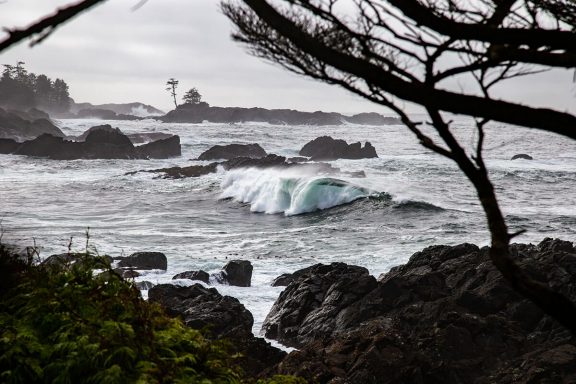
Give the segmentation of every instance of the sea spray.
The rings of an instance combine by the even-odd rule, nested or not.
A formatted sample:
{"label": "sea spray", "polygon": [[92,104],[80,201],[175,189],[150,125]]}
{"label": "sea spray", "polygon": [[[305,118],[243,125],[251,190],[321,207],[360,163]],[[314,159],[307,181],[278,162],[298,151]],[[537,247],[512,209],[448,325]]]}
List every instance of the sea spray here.
{"label": "sea spray", "polygon": [[359,198],[370,196],[373,192],[367,189],[342,180],[323,176],[298,173],[290,170],[245,168],[233,170],[226,174],[222,182],[222,190],[221,198],[232,198],[241,202],[250,204],[252,212],[261,212],[269,214],[283,213],[288,216],[321,210],[349,203]]}

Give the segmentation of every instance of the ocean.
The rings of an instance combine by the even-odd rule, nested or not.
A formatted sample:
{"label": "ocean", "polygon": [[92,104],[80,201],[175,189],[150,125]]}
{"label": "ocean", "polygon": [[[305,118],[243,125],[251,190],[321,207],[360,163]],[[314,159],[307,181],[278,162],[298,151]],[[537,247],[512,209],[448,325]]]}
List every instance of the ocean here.
{"label": "ocean", "polygon": [[[189,270],[219,271],[229,259],[250,260],[254,267],[252,287],[244,288],[213,284],[221,293],[238,298],[255,316],[254,331],[257,335],[268,311],[283,288],[269,286],[276,276],[318,263],[343,262],[366,267],[375,277],[408,260],[413,253],[431,245],[469,242],[481,245],[489,245],[489,236],[481,208],[470,184],[454,163],[421,147],[411,133],[401,125],[379,126],[286,126],[262,124],[166,124],[154,120],[130,121],[60,120],[59,125],[66,135],[78,135],[93,126],[108,123],[126,133],[165,132],[180,135],[183,157],[164,160],[91,160],[59,161],[0,154],[0,216],[3,242],[39,246],[41,257],[66,252],[70,243],[73,250],[84,251],[87,247],[100,254],[120,256],[139,251],[157,251],[165,253],[168,259],[168,271],[147,271],[135,281],[147,280],[155,284],[170,282],[182,285],[193,284],[188,280],[171,280],[174,274]],[[522,243],[537,242],[548,236],[572,241],[576,238],[576,141],[535,130],[494,124],[486,130],[485,158],[502,207],[512,231],[523,229],[528,231],[514,240]],[[332,161],[332,165],[344,171],[365,171],[366,178],[317,175],[285,170],[240,169],[193,178],[169,180],[152,173],[125,174],[131,171],[206,163],[192,160],[212,146],[234,143],[258,143],[269,153],[292,157],[309,141],[324,134],[351,142],[369,140],[375,147],[380,158]],[[473,150],[477,134],[469,120],[455,119],[454,129],[466,149]],[[530,154],[535,160],[509,160],[518,153]]]}

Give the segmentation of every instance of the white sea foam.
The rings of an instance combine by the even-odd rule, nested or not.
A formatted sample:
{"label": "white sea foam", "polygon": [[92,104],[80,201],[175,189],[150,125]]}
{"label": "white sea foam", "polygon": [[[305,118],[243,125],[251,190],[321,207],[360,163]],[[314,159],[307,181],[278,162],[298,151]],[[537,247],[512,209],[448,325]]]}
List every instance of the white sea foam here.
{"label": "white sea foam", "polygon": [[269,214],[283,213],[288,216],[321,210],[348,203],[371,194],[368,189],[354,185],[342,180],[316,175],[304,175],[289,170],[275,169],[264,169],[247,168],[234,170],[227,173],[223,180],[221,198],[232,198],[240,202],[249,203],[253,212],[261,212]]}

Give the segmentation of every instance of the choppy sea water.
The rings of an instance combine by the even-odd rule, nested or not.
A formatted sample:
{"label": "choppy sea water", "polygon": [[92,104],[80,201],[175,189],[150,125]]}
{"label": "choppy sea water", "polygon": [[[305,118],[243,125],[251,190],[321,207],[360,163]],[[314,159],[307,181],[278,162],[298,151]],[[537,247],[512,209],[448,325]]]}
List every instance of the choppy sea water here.
{"label": "choppy sea water", "polygon": [[[41,248],[41,256],[65,252],[72,236],[72,248],[80,251],[86,248],[86,231],[89,227],[89,245],[102,254],[118,256],[138,251],[161,251],[168,256],[168,270],[145,273],[137,279],[158,283],[169,282],[175,273],[200,269],[215,273],[230,259],[249,259],[254,266],[252,287],[244,288],[216,285],[219,292],[236,297],[253,313],[255,320],[254,332],[258,334],[262,321],[282,289],[269,286],[276,276],[318,263],[340,261],[366,267],[376,276],[407,260],[411,254],[429,245],[469,242],[487,246],[489,237],[481,210],[470,185],[453,163],[422,148],[404,126],[275,126],[263,124],[226,125],[212,124],[166,124],[151,120],[132,122],[88,120],[61,120],[60,125],[66,134],[77,135],[92,126],[108,123],[126,133],[147,132],[166,132],[181,135],[183,157],[165,160],[92,160],[58,161],[0,154],[0,213],[4,242],[28,245],[35,241]],[[517,238],[517,242],[538,242],[545,237],[559,237],[573,242],[576,228],[576,142],[552,134],[494,124],[487,131],[485,157],[511,230],[526,229],[527,233]],[[213,145],[235,143],[259,143],[267,152],[293,157],[305,143],[321,135],[328,135],[352,142],[370,140],[380,156],[376,159],[333,161],[333,165],[345,171],[365,171],[367,178],[339,177],[335,180],[310,174],[272,170],[243,169],[178,180],[159,179],[150,173],[125,174],[130,171],[202,163],[191,160]],[[456,120],[455,126],[462,143],[471,151],[475,142],[475,133],[470,122]],[[510,160],[513,154],[529,153],[535,160]],[[177,284],[192,284],[185,280],[177,280]]]}

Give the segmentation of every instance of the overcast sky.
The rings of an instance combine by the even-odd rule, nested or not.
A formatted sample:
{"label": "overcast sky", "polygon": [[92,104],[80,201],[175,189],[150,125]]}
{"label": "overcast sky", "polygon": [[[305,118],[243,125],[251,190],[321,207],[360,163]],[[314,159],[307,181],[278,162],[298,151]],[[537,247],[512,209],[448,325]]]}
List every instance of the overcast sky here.
{"label": "overcast sky", "polygon": [[[150,0],[137,11],[130,10],[139,0],[110,0],[66,24],[40,45],[30,49],[26,41],[0,54],[2,64],[23,60],[32,73],[44,73],[52,78],[61,77],[69,84],[71,96],[78,102],[104,103],[113,102],[118,103],[138,101],[166,110],[171,109],[171,100],[165,89],[166,80],[172,76],[180,81],[179,94],[196,86],[210,105],[250,107],[289,108],[310,111],[319,110],[352,113],[374,111],[387,114],[387,110],[340,89],[298,76],[247,54],[242,47],[230,40],[231,24],[220,12],[217,0]],[[531,81],[519,80],[502,90],[502,95],[533,105],[550,106],[559,110],[576,112],[576,88],[571,72],[547,73]],[[38,18],[71,1],[61,0],[2,0],[0,4],[0,27],[26,26]],[[406,105],[408,110],[415,112],[416,108]],[[467,84],[457,84],[465,90]]]}

